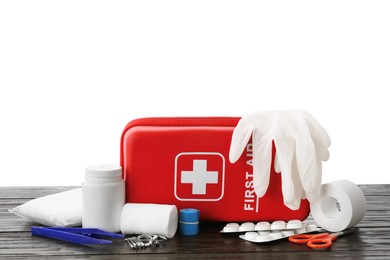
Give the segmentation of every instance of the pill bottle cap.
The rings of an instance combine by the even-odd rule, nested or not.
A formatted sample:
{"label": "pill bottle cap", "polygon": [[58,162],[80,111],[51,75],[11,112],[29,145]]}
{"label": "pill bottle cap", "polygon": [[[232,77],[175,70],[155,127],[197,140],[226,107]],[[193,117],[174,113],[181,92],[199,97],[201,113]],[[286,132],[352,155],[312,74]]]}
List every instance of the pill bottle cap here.
{"label": "pill bottle cap", "polygon": [[88,182],[107,182],[111,180],[112,181],[117,181],[122,179],[122,169],[120,166],[114,165],[105,164],[103,165],[95,165],[86,167],[85,174],[85,181]]}

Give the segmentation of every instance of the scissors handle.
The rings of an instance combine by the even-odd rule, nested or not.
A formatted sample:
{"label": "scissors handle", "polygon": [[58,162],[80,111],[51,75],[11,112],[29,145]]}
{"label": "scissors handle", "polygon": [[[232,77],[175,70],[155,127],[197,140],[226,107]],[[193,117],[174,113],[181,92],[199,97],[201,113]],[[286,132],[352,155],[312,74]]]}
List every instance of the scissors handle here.
{"label": "scissors handle", "polygon": [[314,235],[304,234],[296,235],[289,237],[289,241],[293,243],[300,244],[306,244],[310,241],[313,240],[322,239],[328,237],[329,237],[329,233],[323,233]]}
{"label": "scissors handle", "polygon": [[313,239],[307,242],[307,246],[312,249],[318,250],[330,248],[332,245],[332,241],[336,240],[337,238],[337,236],[328,235],[330,236],[323,238],[319,238]]}

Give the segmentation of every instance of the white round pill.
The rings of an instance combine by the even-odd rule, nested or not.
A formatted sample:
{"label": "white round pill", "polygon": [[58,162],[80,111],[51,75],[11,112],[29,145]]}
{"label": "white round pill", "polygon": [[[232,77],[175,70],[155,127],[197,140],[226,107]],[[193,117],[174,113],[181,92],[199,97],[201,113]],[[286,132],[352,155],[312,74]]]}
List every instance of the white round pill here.
{"label": "white round pill", "polygon": [[271,225],[271,230],[281,230],[286,229],[286,223],[283,221],[274,221]]}
{"label": "white round pill", "polygon": [[258,232],[260,236],[263,236],[268,235],[272,232],[268,231],[260,231]]}
{"label": "white round pill", "polygon": [[257,236],[258,236],[258,233],[256,232],[246,232],[245,234],[245,238],[246,240],[255,241]]}
{"label": "white round pill", "polygon": [[275,239],[279,239],[283,238],[283,236],[281,232],[273,232],[269,234],[270,239],[274,240]]}
{"label": "white round pill", "polygon": [[266,235],[258,235],[255,240],[257,242],[266,242],[270,240],[270,236],[268,234]]}
{"label": "white round pill", "polygon": [[302,228],[297,229],[295,230],[295,234],[299,234],[306,233],[306,229],[307,223],[302,222],[304,223],[302,223]]}
{"label": "white round pill", "polygon": [[225,225],[228,227],[239,227],[239,224],[237,223],[229,223]]}
{"label": "white round pill", "polygon": [[271,229],[270,228],[270,223],[266,221],[261,221],[263,222],[258,222],[255,227],[255,230],[259,231],[263,231]]}
{"label": "white round pill", "polygon": [[255,227],[254,223],[250,222],[246,222],[242,224],[241,224],[239,228],[239,231],[250,231],[254,230],[254,225]]}
{"label": "white round pill", "polygon": [[302,222],[299,220],[290,220],[289,222],[288,220],[287,227],[285,228],[290,229],[297,229],[302,228]]}
{"label": "white round pill", "polygon": [[234,226],[226,226],[223,228],[223,232],[238,232],[239,228]]}
{"label": "white round pill", "polygon": [[283,236],[283,237],[287,237],[291,236],[295,234],[294,231],[295,230],[285,230],[281,231],[281,232]]}
{"label": "white round pill", "polygon": [[311,232],[319,230],[318,229],[317,225],[313,224],[308,224],[306,227],[306,232]]}

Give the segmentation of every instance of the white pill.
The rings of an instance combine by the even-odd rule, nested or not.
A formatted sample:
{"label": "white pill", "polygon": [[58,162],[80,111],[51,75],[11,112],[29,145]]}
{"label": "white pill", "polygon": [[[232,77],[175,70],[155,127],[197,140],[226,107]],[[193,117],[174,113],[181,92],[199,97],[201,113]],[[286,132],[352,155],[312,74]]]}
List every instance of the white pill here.
{"label": "white pill", "polygon": [[306,228],[307,224],[306,223],[302,223],[302,228],[297,229],[295,230],[295,234],[299,234],[306,233]]}
{"label": "white pill", "polygon": [[285,228],[290,229],[297,229],[302,228],[302,222],[299,220],[291,220],[287,223],[287,227]]}
{"label": "white pill", "polygon": [[274,240],[275,239],[279,239],[283,238],[283,236],[281,232],[273,232],[269,234],[270,239]]}
{"label": "white pill", "polygon": [[250,222],[245,222],[241,224],[241,226],[252,227],[254,227],[254,223]]}
{"label": "white pill", "polygon": [[263,236],[268,235],[272,232],[268,231],[260,231],[258,232],[260,236]]}
{"label": "white pill", "polygon": [[234,226],[226,226],[223,228],[223,232],[238,232],[239,228]]}
{"label": "white pill", "polygon": [[295,230],[285,230],[281,231],[281,232],[283,236],[283,237],[287,237],[291,236],[295,234],[294,231]]}
{"label": "white pill", "polygon": [[239,231],[250,231],[254,230],[254,225],[255,227],[254,223],[250,222],[246,222],[240,225],[242,226],[239,227]]}
{"label": "white pill", "polygon": [[266,242],[270,240],[270,236],[268,235],[258,235],[255,240],[257,242]]}
{"label": "white pill", "polygon": [[270,228],[270,223],[266,221],[262,221],[264,222],[258,222],[255,227],[255,230],[259,231],[263,231],[271,229]]}
{"label": "white pill", "polygon": [[239,224],[237,223],[229,223],[225,225],[228,227],[239,227]]}
{"label": "white pill", "polygon": [[258,233],[256,232],[246,232],[245,234],[245,238],[246,240],[255,241],[257,236],[258,236]]}
{"label": "white pill", "polygon": [[313,224],[310,224],[306,226],[306,232],[311,232],[319,230],[318,229],[317,225]]}
{"label": "white pill", "polygon": [[286,228],[286,223],[283,221],[274,221],[271,225],[271,230],[282,230]]}

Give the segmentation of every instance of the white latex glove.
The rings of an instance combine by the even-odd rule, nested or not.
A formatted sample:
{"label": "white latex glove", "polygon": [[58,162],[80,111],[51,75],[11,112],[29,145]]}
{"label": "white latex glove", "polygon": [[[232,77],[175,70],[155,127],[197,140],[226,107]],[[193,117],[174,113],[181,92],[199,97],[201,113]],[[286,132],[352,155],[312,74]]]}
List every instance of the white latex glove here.
{"label": "white latex glove", "polygon": [[329,154],[330,139],[325,129],[307,112],[300,110],[290,110],[288,111],[272,111],[255,113],[242,117],[233,133],[229,157],[231,163],[236,162],[239,158],[244,150],[251,136],[253,145],[253,176],[254,188],[257,196],[261,197],[266,193],[269,183],[271,162],[272,158],[272,141],[274,141],[276,149],[275,166],[274,164],[275,171],[282,173],[282,190],[285,205],[291,209],[295,210],[299,208],[301,199],[306,197],[310,202],[314,202],[320,194],[322,174],[322,161],[328,160]]}

